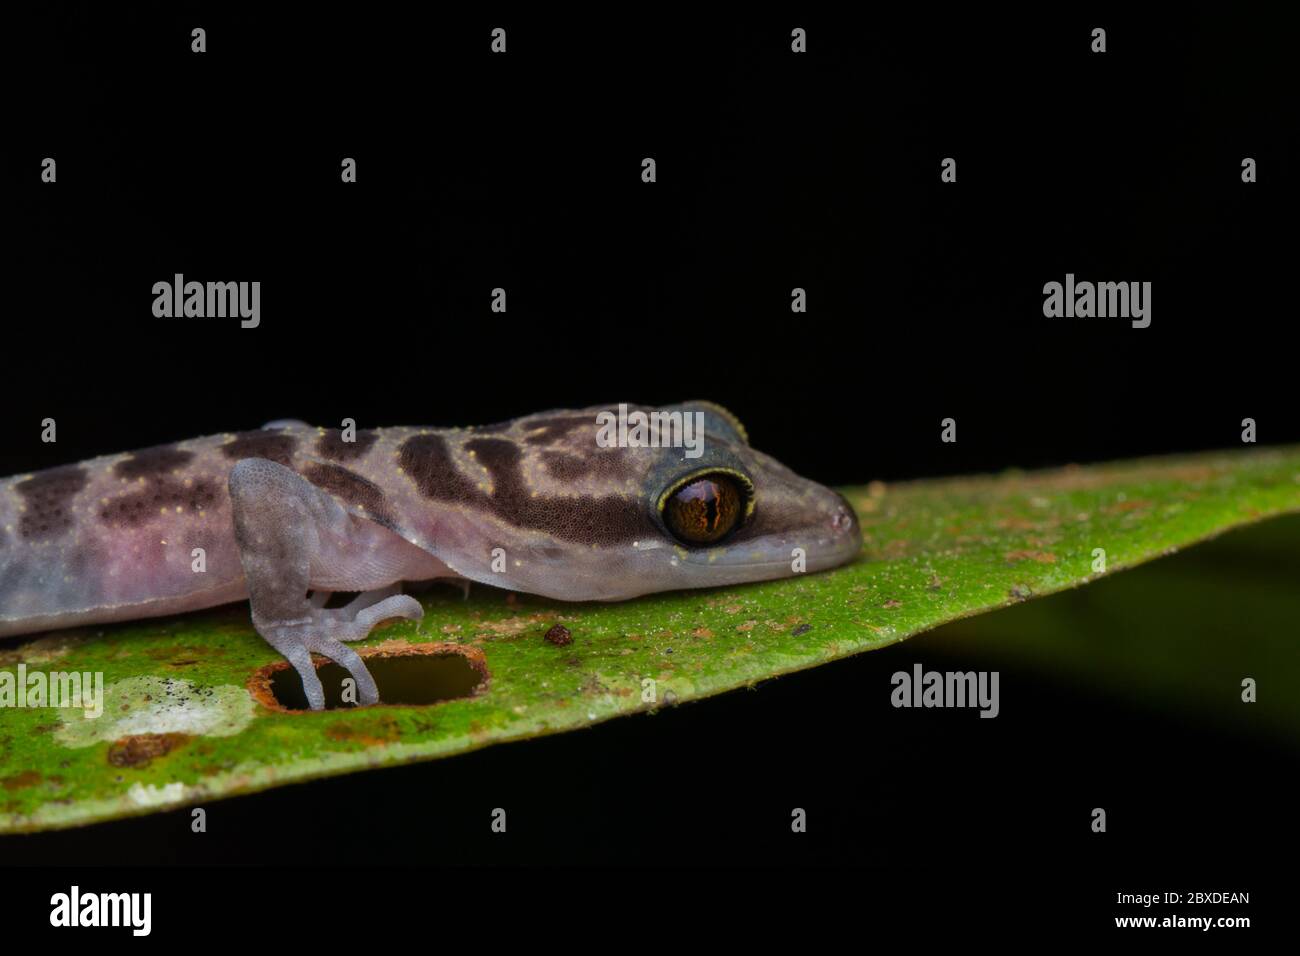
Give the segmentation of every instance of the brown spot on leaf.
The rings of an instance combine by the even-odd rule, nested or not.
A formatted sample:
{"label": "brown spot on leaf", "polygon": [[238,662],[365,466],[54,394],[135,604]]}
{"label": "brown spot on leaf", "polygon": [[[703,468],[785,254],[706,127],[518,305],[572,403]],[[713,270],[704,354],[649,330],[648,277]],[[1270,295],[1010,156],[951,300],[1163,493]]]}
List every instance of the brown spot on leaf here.
{"label": "brown spot on leaf", "polygon": [[1053,553],[1039,550],[1019,550],[1009,552],[1004,556],[1008,562],[1016,562],[1024,560],[1031,560],[1039,563],[1052,564],[1056,562],[1057,558]]}
{"label": "brown spot on leaf", "polygon": [[1005,530],[1028,530],[1035,529],[1040,526],[1038,521],[1019,516],[1013,516],[1001,520],[995,523],[995,527]]}
{"label": "brown spot on leaf", "polygon": [[11,791],[35,785],[40,782],[42,776],[39,772],[32,770],[27,770],[11,776],[0,779],[0,784],[7,790]]}
{"label": "brown spot on leaf", "polygon": [[571,644],[573,640],[570,630],[562,624],[554,624],[545,634],[545,640],[550,643],[557,646],[565,646]]}
{"label": "brown spot on leaf", "polygon": [[1112,514],[1116,514],[1125,513],[1146,508],[1154,507],[1154,502],[1144,499],[1134,499],[1115,503],[1101,509],[1103,513]]}
{"label": "brown spot on leaf", "polygon": [[529,615],[517,615],[498,621],[480,621],[476,625],[489,633],[481,635],[484,639],[512,638],[520,636],[533,629],[535,625],[549,621],[555,617],[554,613],[536,613]]}
{"label": "brown spot on leaf", "polygon": [[354,718],[346,722],[335,723],[326,729],[325,734],[330,739],[341,742],[357,743],[367,746],[383,745],[397,741],[401,735],[400,727],[395,719],[386,716],[362,721]]}
{"label": "brown spot on leaf", "polygon": [[118,767],[141,767],[150,763],[153,759],[163,756],[183,744],[189,739],[189,734],[171,733],[160,734],[148,733],[127,736],[116,741],[110,746],[107,757],[109,764]]}

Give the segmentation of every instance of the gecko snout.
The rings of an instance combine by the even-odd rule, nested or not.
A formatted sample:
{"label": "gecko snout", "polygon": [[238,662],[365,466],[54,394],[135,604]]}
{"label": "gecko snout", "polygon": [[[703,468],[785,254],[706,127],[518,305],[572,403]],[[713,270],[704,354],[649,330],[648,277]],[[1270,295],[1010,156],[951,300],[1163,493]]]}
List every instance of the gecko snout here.
{"label": "gecko snout", "polygon": [[832,532],[839,538],[843,540],[855,539],[860,542],[860,530],[858,520],[854,509],[845,497],[837,492],[832,492],[837,502],[831,510],[829,522]]}

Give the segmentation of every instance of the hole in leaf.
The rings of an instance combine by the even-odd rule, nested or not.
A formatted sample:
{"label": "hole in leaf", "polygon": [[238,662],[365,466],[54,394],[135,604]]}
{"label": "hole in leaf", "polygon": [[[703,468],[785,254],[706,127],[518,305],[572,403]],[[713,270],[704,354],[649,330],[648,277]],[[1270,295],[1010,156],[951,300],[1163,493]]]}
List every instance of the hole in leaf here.
{"label": "hole in leaf", "polygon": [[[488,678],[486,663],[480,651],[455,645],[410,645],[403,650],[373,649],[370,654],[358,649],[378,687],[381,705],[428,705],[472,696],[486,689]],[[286,662],[278,662],[259,670],[249,684],[254,696],[266,706],[283,711],[310,711],[299,674]],[[343,685],[351,676],[345,668],[322,657],[312,655],[324,691],[326,709],[348,709],[355,705],[343,702]]]}

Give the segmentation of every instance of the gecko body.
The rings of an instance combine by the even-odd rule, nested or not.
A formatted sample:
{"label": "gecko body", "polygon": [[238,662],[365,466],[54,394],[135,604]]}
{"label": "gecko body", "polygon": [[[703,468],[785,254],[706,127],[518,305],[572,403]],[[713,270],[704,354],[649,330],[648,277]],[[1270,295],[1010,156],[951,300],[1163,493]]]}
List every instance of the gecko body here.
{"label": "gecko body", "polygon": [[[378,692],[360,657],[348,646],[385,618],[422,616],[421,604],[400,592],[401,581],[463,579],[565,600],[619,600],[657,591],[736,584],[831,568],[854,558],[862,542],[856,517],[844,499],[749,446],[744,430],[728,411],[705,401],[642,411],[700,415],[704,442],[690,453],[656,440],[634,447],[602,447],[598,416],[611,406],[539,413],[495,425],[459,429],[381,428],[350,433],[292,422],[104,457],[0,481],[0,636],[173,614],[249,599],[254,627],[297,668],[314,710],[325,701],[310,654],[334,659],[355,677],[362,703],[376,703]],[[345,608],[325,608],[328,592],[362,592]]]}

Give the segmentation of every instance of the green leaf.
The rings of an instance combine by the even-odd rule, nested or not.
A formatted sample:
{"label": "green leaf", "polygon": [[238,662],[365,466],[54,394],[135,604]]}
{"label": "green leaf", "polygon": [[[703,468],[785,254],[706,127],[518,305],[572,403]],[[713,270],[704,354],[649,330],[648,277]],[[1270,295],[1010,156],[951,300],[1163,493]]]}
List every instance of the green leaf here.
{"label": "green leaf", "polygon": [[[479,679],[461,655],[486,669],[489,679],[476,692],[432,705],[395,704],[311,713],[274,709],[265,695],[266,671],[284,663],[250,627],[246,605],[164,620],[47,635],[0,649],[0,672],[101,672],[105,686],[105,713],[93,719],[68,708],[34,707],[0,709],[0,831],[40,830],[165,809],[329,775],[456,754],[488,745],[583,727],[608,718],[694,700],[889,644],[947,622],[1092,581],[1100,548],[1108,575],[1250,522],[1300,509],[1300,448],[1283,448],[1190,456],[845,490],[862,519],[865,549],[860,561],[833,572],[717,591],[685,591],[616,604],[565,604],[478,587],[466,601],[450,588],[425,595],[426,620],[393,624],[360,644],[390,701],[446,679],[449,693],[464,693]],[[556,645],[544,636],[557,623],[569,629],[572,643]]]}

